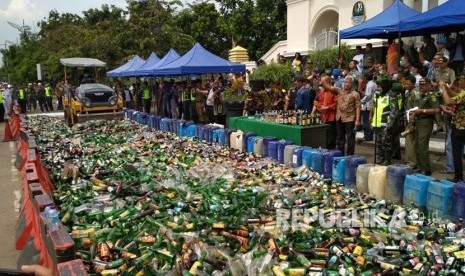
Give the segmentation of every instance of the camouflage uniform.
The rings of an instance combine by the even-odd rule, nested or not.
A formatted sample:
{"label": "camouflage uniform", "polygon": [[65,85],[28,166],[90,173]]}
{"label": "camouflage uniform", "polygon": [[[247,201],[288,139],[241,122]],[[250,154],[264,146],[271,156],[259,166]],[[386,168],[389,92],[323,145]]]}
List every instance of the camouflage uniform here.
{"label": "camouflage uniform", "polygon": [[402,102],[401,87],[396,89],[393,84],[393,88],[385,95],[389,98],[389,103],[388,107],[383,110],[383,117],[382,121],[386,121],[386,126],[382,130],[381,137],[381,141],[378,145],[379,156],[379,160],[383,160],[385,165],[390,164],[393,156],[394,149],[392,145],[396,143],[393,141],[397,138],[401,131],[402,106]]}

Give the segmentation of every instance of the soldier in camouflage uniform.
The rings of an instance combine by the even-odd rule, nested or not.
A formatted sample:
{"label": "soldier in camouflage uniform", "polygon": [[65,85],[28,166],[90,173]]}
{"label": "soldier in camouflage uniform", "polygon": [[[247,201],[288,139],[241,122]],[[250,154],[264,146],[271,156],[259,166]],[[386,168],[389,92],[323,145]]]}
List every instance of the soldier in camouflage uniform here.
{"label": "soldier in camouflage uniform", "polygon": [[389,92],[384,92],[379,96],[375,98],[374,109],[375,116],[381,117],[380,129],[378,131],[379,142],[377,142],[378,158],[377,164],[387,165],[391,164],[394,149],[392,148],[395,139],[400,132],[400,121],[402,117],[400,112],[402,104],[402,97],[401,93],[402,89],[402,85],[396,82],[391,85],[388,80],[384,80],[381,84],[382,90]]}
{"label": "soldier in camouflage uniform", "polygon": [[427,77],[420,79],[419,83],[421,95],[421,99],[419,103],[418,108],[414,111],[410,111],[410,117],[414,119],[416,129],[415,133],[417,160],[417,166],[420,172],[426,175],[431,175],[431,170],[429,156],[429,143],[432,133],[435,116],[439,111],[439,103],[436,94],[431,91],[431,80]]}

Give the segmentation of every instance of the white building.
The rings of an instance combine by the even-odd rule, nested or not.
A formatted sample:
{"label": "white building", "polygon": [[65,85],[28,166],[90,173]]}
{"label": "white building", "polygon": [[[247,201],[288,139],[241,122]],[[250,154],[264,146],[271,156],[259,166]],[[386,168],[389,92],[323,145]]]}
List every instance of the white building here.
{"label": "white building", "polygon": [[[360,1],[364,4],[365,16],[365,21],[380,13],[386,8],[393,3],[394,0],[327,0],[323,1],[319,0],[287,0],[287,40],[276,43],[261,59],[267,62],[276,61],[279,54],[289,57],[294,56],[296,52],[306,55],[314,51],[338,45],[338,30],[342,30],[354,26],[352,18],[352,11],[356,2]],[[420,12],[423,12],[447,1],[448,0],[402,0],[406,5]],[[381,46],[384,40],[376,39],[367,40],[361,39],[354,40],[344,40],[340,43],[346,43],[354,47],[359,44],[363,46],[367,43],[372,43],[374,47]]]}

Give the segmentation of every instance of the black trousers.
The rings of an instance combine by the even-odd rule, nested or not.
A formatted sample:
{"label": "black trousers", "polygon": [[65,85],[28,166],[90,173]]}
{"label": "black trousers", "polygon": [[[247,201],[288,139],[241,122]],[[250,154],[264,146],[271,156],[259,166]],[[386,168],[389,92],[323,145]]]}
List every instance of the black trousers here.
{"label": "black trousers", "polygon": [[[337,149],[341,151],[343,155],[347,156],[350,155],[354,155],[355,145],[355,137],[356,133],[354,131],[355,126],[355,122],[343,122],[339,119],[336,123],[337,139],[336,144],[337,142]],[[345,144],[347,140],[347,151],[345,151]]]}
{"label": "black trousers", "polygon": [[4,116],[5,118],[5,109],[3,103],[0,103],[0,122],[4,122],[5,121]]}
{"label": "black trousers", "polygon": [[144,112],[147,112],[145,113],[150,114],[151,104],[151,99],[143,99],[144,107]]}
{"label": "black trousers", "polygon": [[26,114],[27,112],[27,100],[23,99],[25,100],[18,99],[18,102],[20,106],[21,112],[22,114]]}
{"label": "black trousers", "polygon": [[451,135],[451,139],[453,156],[453,160],[455,172],[455,176],[454,178],[458,180],[463,180],[463,148],[465,144],[465,130],[460,130],[455,128],[455,126],[452,126]]}
{"label": "black trousers", "polygon": [[205,105],[206,110],[208,118],[209,123],[215,123],[214,108],[213,106]]}
{"label": "black trousers", "polygon": [[191,102],[190,100],[186,100],[182,102],[182,105],[183,119],[188,121],[191,120],[191,107]]}
{"label": "black trousers", "polygon": [[48,107],[49,111],[53,111],[53,97],[46,97],[46,103]]}
{"label": "black trousers", "polygon": [[327,139],[327,148],[330,149],[335,149],[336,147],[336,142],[337,132],[336,121],[331,121],[333,122],[325,122],[326,125],[327,123],[330,127]]}
{"label": "black trousers", "polygon": [[44,98],[40,98],[38,99],[40,108],[43,113],[44,111],[44,110],[48,112],[49,110],[48,106],[46,102],[46,99]]}

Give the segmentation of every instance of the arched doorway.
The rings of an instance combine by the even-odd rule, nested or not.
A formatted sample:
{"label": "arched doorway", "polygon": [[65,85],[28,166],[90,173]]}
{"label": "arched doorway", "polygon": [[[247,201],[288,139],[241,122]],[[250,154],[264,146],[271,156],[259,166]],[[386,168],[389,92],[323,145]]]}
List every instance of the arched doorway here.
{"label": "arched doorway", "polygon": [[339,15],[335,6],[326,6],[319,11],[316,15],[311,25],[310,36],[310,43],[314,44],[309,46],[315,50],[320,50],[324,49],[338,45],[338,31]]}

